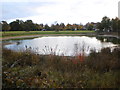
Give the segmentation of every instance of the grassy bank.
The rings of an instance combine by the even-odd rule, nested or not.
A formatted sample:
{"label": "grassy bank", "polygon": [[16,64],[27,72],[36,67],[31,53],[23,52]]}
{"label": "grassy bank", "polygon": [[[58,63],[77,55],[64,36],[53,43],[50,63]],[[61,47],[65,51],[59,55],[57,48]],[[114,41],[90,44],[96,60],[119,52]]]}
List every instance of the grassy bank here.
{"label": "grassy bank", "polygon": [[10,37],[17,36],[30,35],[39,35],[52,34],[88,34],[86,33],[90,34],[88,33],[94,33],[94,31],[58,31],[60,32],[52,31],[28,31],[30,32],[22,31],[9,31],[5,32],[0,32],[1,35],[2,33],[2,37]]}
{"label": "grassy bank", "polygon": [[120,88],[120,50],[119,48],[114,50],[112,53],[109,48],[103,49],[102,48],[101,52],[97,53],[93,51],[91,53],[89,56],[85,56],[81,55],[74,57],[70,57],[51,55],[40,55],[36,54],[30,50],[29,49],[24,52],[16,52],[3,48],[3,53],[2,51],[3,58],[2,60],[3,64],[3,68],[2,66],[3,72],[2,71],[3,81],[3,87],[5,88],[9,87],[10,88],[23,88],[21,87],[28,88],[59,88],[68,87],[91,88],[95,87],[100,88],[114,88],[118,87]]}

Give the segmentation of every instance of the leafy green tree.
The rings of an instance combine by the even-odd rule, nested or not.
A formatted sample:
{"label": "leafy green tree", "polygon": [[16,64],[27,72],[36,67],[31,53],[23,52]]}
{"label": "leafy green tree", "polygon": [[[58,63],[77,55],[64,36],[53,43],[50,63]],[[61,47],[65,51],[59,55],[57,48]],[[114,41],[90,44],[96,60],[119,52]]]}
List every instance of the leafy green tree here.
{"label": "leafy green tree", "polygon": [[40,30],[40,25],[38,24],[34,24],[34,29],[32,30],[36,31]]}
{"label": "leafy green tree", "polygon": [[35,29],[35,25],[32,20],[27,20],[24,22],[25,30],[27,31],[31,31]]}
{"label": "leafy green tree", "polygon": [[103,32],[103,28],[101,23],[99,21],[96,26],[96,27],[99,31],[97,32]]}
{"label": "leafy green tree", "polygon": [[10,23],[11,31],[21,31],[23,29],[22,26],[21,24],[20,26],[20,20],[15,20],[17,21],[14,21]]}
{"label": "leafy green tree", "polygon": [[44,27],[46,30],[50,30],[50,28],[47,23]]}
{"label": "leafy green tree", "polygon": [[25,29],[25,25],[23,20],[19,20],[19,24],[21,29],[20,30],[24,31]]}
{"label": "leafy green tree", "polygon": [[6,31],[10,30],[11,27],[10,26],[6,21],[2,21],[1,23],[2,27],[2,31]]}
{"label": "leafy green tree", "polygon": [[54,24],[51,25],[51,30],[53,30],[53,32],[56,28]]}
{"label": "leafy green tree", "polygon": [[110,18],[106,16],[104,17],[103,17],[101,22],[102,26],[104,29],[103,31],[107,32],[110,28],[110,23],[111,25],[110,21]]}
{"label": "leafy green tree", "polygon": [[45,25],[41,24],[39,26],[41,31],[44,27],[44,26]]}
{"label": "leafy green tree", "polygon": [[59,31],[60,30],[60,26],[57,22],[54,26],[54,24],[51,25],[51,30],[55,31]]}
{"label": "leafy green tree", "polygon": [[119,18],[115,17],[117,18],[111,20],[111,27],[113,32],[117,32],[120,25],[119,22]]}

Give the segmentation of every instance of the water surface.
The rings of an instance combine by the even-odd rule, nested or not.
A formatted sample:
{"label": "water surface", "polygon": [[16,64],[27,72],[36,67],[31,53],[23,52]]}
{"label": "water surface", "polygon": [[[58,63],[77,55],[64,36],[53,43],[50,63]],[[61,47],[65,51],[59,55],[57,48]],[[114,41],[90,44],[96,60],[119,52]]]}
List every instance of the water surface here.
{"label": "water surface", "polygon": [[89,54],[91,50],[94,50],[99,51],[103,48],[109,47],[113,48],[111,47],[117,46],[117,44],[113,44],[112,42],[109,42],[105,40],[102,41],[98,39],[95,37],[79,36],[50,36],[48,37],[40,37],[32,39],[20,40],[12,40],[8,41],[13,43],[12,44],[6,45],[5,46],[6,48],[17,51],[22,51],[28,49],[28,48],[35,52],[37,52],[39,54],[52,54],[68,56],[74,56],[84,52],[87,56]]}

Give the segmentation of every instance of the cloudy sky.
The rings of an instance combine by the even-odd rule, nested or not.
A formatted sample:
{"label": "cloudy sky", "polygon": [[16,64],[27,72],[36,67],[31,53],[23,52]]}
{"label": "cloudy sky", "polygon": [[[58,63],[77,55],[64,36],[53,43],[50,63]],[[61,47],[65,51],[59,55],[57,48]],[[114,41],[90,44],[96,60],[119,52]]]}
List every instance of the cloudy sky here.
{"label": "cloudy sky", "polygon": [[97,22],[101,21],[101,20],[103,16],[107,16],[111,18],[119,17],[118,16],[118,1],[120,0],[2,0],[1,2],[0,0],[1,12],[2,13],[0,16],[2,15],[2,20],[6,20],[6,21],[10,22],[14,20],[19,19],[24,21],[29,19],[33,20],[34,23],[38,23],[38,24],[42,23],[46,24],[46,23],[50,25],[50,24],[54,24],[56,20],[59,24],[60,23],[62,22],[66,24],[69,23],[73,24],[74,23],[80,24],[80,23],[84,24],[88,22]]}

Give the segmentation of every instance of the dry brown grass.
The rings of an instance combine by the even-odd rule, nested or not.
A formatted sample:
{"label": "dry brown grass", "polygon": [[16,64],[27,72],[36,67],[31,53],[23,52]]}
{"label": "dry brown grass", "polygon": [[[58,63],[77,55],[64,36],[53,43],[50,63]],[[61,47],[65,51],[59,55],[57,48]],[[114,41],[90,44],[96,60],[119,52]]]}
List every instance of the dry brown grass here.
{"label": "dry brown grass", "polygon": [[119,48],[114,50],[112,53],[109,48],[102,49],[102,51],[98,53],[97,53],[93,51],[89,56],[85,57],[86,56],[69,57],[53,55],[38,55],[28,50],[24,52],[16,52],[3,48],[3,53],[2,51],[3,59],[3,87],[18,88],[24,87],[25,88],[29,87],[30,89],[31,87],[38,88],[48,88],[71,87],[87,88],[88,87],[110,88],[110,87],[113,88],[119,87],[120,89],[120,77],[119,79],[120,71],[120,50]]}

